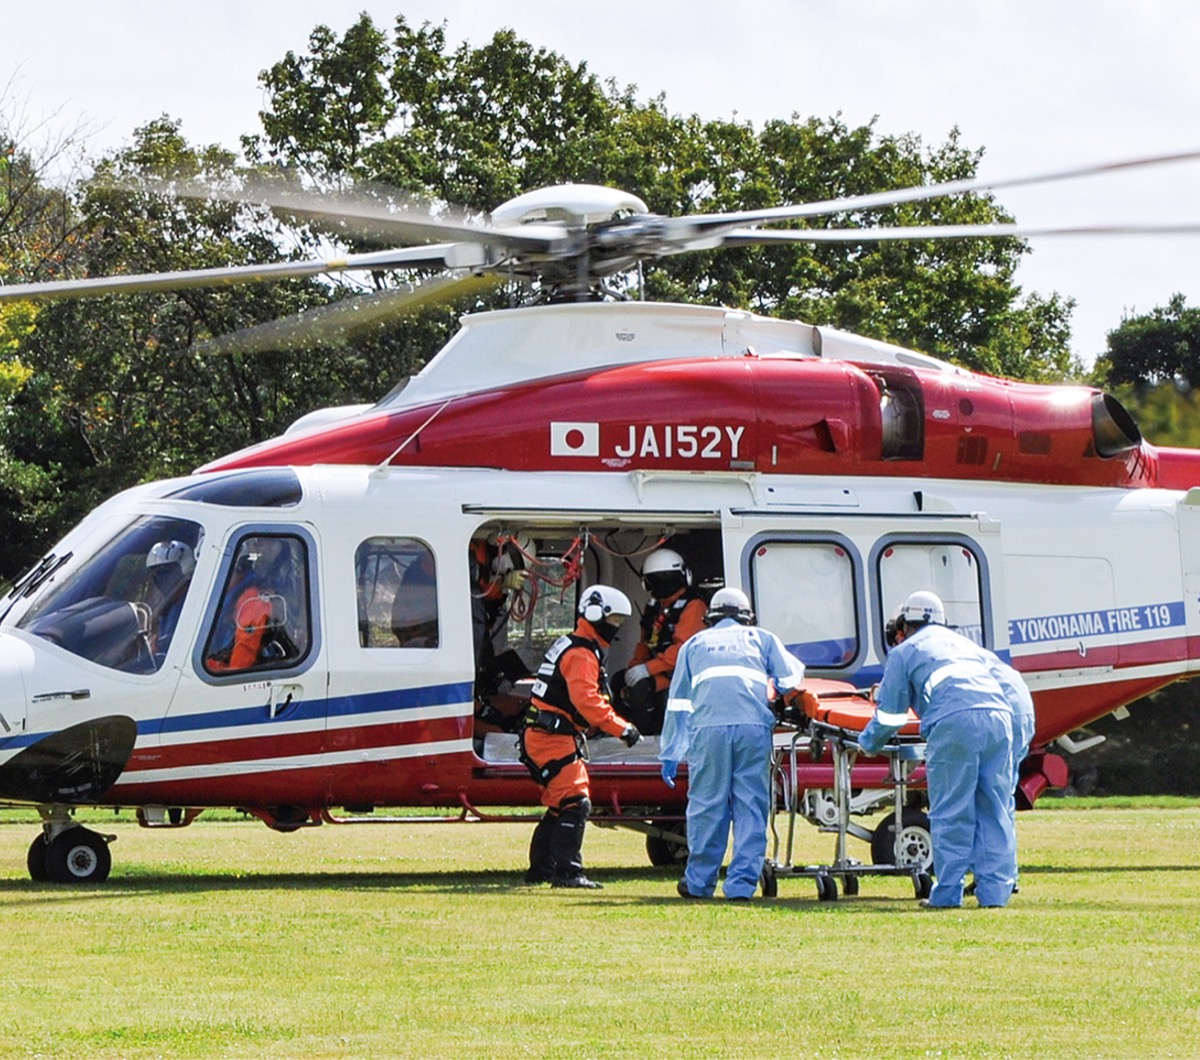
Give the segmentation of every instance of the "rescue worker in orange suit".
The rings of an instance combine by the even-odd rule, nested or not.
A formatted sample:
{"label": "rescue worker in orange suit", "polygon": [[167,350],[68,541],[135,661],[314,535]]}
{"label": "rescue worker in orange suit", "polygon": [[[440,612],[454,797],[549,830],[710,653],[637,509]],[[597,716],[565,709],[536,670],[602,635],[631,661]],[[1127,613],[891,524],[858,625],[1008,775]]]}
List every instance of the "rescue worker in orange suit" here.
{"label": "rescue worker in orange suit", "polygon": [[555,641],[541,663],[520,735],[521,759],[542,789],[541,802],[547,810],[532,835],[526,884],[550,882],[553,887],[598,889],[601,885],[585,876],[581,848],[591,806],[588,773],[583,755],[585,734],[591,727],[621,739],[630,748],[642,738],[639,729],[613,710],[603,666],[604,655],[622,623],[633,610],[627,595],[607,585],[592,585],[582,592],[575,631]]}
{"label": "rescue worker in orange suit", "polygon": [[527,668],[516,651],[510,650],[496,654],[494,641],[508,619],[511,594],[525,587],[528,576],[525,566],[525,557],[536,558],[536,550],[530,538],[519,532],[500,544],[494,534],[491,538],[477,537],[470,541],[469,566],[471,579],[473,632],[476,661],[476,693],[481,696],[498,690],[503,680],[514,682],[528,675]]}
{"label": "rescue worker in orange suit", "polygon": [[659,548],[647,557],[642,572],[642,585],[651,595],[641,619],[641,637],[626,669],[614,675],[613,688],[631,719],[645,735],[659,735],[663,728],[667,696],[679,652],[685,642],[705,627],[707,606],[692,584],[692,574],[681,554],[669,548]]}

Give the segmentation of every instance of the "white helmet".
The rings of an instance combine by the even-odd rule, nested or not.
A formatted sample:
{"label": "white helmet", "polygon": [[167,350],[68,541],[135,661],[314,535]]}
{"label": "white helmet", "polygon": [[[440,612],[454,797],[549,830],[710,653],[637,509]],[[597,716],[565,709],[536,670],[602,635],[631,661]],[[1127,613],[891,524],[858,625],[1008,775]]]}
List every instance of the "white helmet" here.
{"label": "white helmet", "polygon": [[607,620],[612,616],[629,617],[632,613],[632,606],[628,597],[618,589],[605,585],[596,584],[588,587],[581,593],[578,614],[594,625]]}
{"label": "white helmet", "polygon": [[191,576],[196,564],[194,550],[186,543],[176,540],[156,542],[147,554],[146,563],[148,570],[177,563],[184,578]]}
{"label": "white helmet", "polygon": [[669,596],[692,584],[692,574],[683,557],[677,552],[668,548],[660,548],[649,554],[643,566],[642,581],[644,588],[658,598]]}
{"label": "white helmet", "polygon": [[705,620],[711,625],[725,618],[732,618],[744,625],[753,624],[755,617],[748,598],[742,590],[732,587],[726,587],[717,591],[713,596]]}
{"label": "white helmet", "polygon": [[946,624],[945,608],[942,599],[931,591],[918,591],[913,593],[906,599],[899,612],[898,616],[906,623],[932,623],[942,625]]}

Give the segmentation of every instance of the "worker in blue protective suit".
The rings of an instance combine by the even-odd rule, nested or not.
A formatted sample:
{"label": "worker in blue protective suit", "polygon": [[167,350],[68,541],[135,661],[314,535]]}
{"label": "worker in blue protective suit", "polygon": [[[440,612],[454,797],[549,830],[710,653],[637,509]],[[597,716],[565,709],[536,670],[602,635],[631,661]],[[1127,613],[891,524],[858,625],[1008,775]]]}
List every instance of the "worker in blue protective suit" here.
{"label": "worker in blue protective suit", "polygon": [[1016,868],[1012,806],[1013,780],[1013,709],[993,671],[999,660],[990,652],[945,626],[945,607],[937,594],[922,591],[911,594],[896,617],[896,645],[888,656],[876,697],[876,711],[858,741],[866,753],[877,753],[904,724],[909,706],[920,717],[920,731],[926,742],[926,776],[930,805],[929,812],[937,879],[927,903],[932,908],[961,907],[964,875],[973,868],[980,906],[1006,906],[1014,885]]}
{"label": "worker in blue protective suit", "polygon": [[712,898],[732,827],[733,851],[724,886],[724,894],[730,900],[749,900],[759,885],[766,850],[774,715],[770,703],[770,683],[781,696],[798,690],[805,669],[774,634],[755,626],[748,598],[740,589],[724,588],[715,593],[705,619],[709,627],[695,634],[680,649],[670,687],[659,755],[664,782],[673,787],[679,761],[688,762],[687,836],[689,853],[686,871],[676,890],[684,898]]}
{"label": "worker in blue protective suit", "polygon": [[[1012,776],[1012,797],[1009,803],[1014,829],[1014,858],[1015,854],[1015,837],[1016,789],[1020,779],[1020,766],[1029,751],[1035,733],[1036,723],[1033,699],[1027,684],[1019,672],[997,659],[992,671],[1003,689],[1013,711],[1012,725],[1013,735],[1011,764]],[[1014,891],[1019,877],[1019,868],[1014,867]]]}

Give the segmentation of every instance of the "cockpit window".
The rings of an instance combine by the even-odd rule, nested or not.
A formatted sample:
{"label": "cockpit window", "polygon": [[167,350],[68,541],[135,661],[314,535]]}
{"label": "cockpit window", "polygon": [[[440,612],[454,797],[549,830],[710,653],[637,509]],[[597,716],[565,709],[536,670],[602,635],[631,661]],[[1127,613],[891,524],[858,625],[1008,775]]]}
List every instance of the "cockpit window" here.
{"label": "cockpit window", "polygon": [[168,517],[143,517],[134,522],[95,553],[59,585],[52,585],[19,620],[18,627],[102,666],[132,673],[153,673],[161,667],[171,644],[177,622],[189,589],[204,531],[197,523]]}
{"label": "cockpit window", "polygon": [[188,484],[166,495],[173,499],[235,507],[291,507],[301,502],[303,493],[299,480],[294,471],[289,469],[266,468],[241,471],[228,475]]}

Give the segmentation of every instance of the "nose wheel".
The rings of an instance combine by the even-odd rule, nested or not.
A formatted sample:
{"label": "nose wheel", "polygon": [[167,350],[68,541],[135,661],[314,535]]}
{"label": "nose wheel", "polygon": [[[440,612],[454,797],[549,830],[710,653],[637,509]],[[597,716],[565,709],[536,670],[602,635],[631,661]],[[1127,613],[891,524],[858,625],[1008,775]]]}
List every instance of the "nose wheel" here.
{"label": "nose wheel", "polygon": [[44,834],[37,836],[30,846],[27,857],[27,867],[31,878],[38,882],[67,883],[96,883],[104,881],[110,873],[112,862],[108,844],[109,838],[81,826],[73,826],[61,832],[48,842]]}

